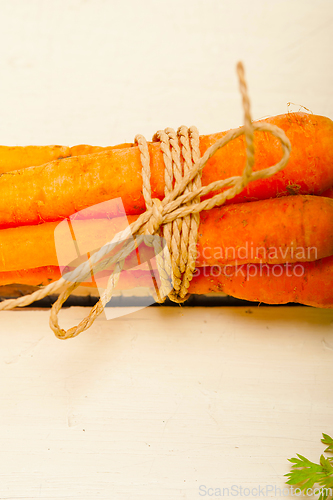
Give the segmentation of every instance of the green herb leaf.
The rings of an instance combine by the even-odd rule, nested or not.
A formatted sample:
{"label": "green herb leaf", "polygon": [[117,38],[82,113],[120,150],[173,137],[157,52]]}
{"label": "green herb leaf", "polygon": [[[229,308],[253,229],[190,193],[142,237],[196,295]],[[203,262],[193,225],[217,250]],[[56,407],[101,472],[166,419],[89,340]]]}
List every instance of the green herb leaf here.
{"label": "green herb leaf", "polygon": [[324,451],[326,452],[333,453],[333,439],[329,436],[327,434],[323,434],[323,439],[320,441],[324,444],[328,445],[328,446]]}
{"label": "green herb leaf", "polygon": [[[309,488],[314,488],[314,486],[322,490],[318,500],[333,499],[333,457],[326,457],[322,454],[318,465],[298,453],[296,458],[287,459],[293,464],[291,467],[291,472],[285,475],[288,479],[285,484],[294,485],[298,485],[301,491],[305,491]],[[333,453],[333,440],[330,436],[323,434],[322,444],[328,445],[324,452],[328,453]]]}

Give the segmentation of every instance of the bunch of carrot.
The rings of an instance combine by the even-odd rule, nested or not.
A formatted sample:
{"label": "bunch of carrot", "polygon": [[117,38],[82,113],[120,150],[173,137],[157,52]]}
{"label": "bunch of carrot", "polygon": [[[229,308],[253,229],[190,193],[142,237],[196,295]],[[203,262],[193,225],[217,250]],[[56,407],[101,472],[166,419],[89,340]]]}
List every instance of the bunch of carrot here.
{"label": "bunch of carrot", "polygon": [[[298,302],[319,307],[333,307],[333,294],[331,283],[333,272],[333,193],[333,122],[325,117],[301,113],[292,113],[261,120],[276,125],[284,130],[292,145],[290,160],[284,170],[269,178],[252,182],[238,195],[224,206],[202,213],[199,227],[197,269],[189,289],[190,293],[206,293],[220,291],[239,298],[274,304],[279,303]],[[117,208],[107,211],[101,209],[101,202],[117,198],[122,199],[129,223],[133,222],[145,209],[142,188],[140,153],[134,144],[124,144],[117,146],[104,148],[83,145],[70,148],[61,146],[0,147],[0,284],[21,283],[33,285],[44,285],[59,278],[60,272],[54,234],[60,222],[70,217],[75,223],[75,233],[80,235],[80,245],[88,249],[93,233],[95,249],[111,240],[117,227],[122,230],[123,221]],[[212,181],[242,174],[245,162],[245,145],[242,135],[218,151],[207,163],[202,172],[202,184],[207,185]],[[277,139],[265,132],[255,132],[255,172],[273,165],[281,159],[281,148]],[[127,258],[118,287],[129,288],[134,285],[151,286],[149,268],[132,269],[140,264],[136,253]],[[163,198],[164,188],[164,163],[159,143],[150,143],[152,197]],[[226,132],[200,137],[201,155]],[[66,255],[68,264],[74,260],[73,250],[70,246]]]}

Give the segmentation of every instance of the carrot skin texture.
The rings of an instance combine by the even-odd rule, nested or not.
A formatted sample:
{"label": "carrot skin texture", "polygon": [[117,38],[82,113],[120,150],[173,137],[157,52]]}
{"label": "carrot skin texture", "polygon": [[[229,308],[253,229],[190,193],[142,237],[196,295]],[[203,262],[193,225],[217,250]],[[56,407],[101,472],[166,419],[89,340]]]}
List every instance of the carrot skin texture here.
{"label": "carrot skin texture", "polygon": [[[137,147],[118,149],[114,148],[107,151],[89,155],[76,156],[55,161],[41,166],[26,168],[20,171],[5,173],[0,176],[0,227],[11,227],[22,225],[36,224],[46,221],[60,220],[84,209],[114,198],[121,198],[127,215],[138,214],[145,210],[142,188],[140,153]],[[284,129],[292,144],[292,151],[289,163],[283,170],[271,178],[253,182],[238,195],[227,203],[237,203],[293,194],[319,194],[333,185],[333,123],[329,118],[302,113],[291,113],[260,121],[275,124]],[[241,174],[245,164],[245,152],[244,137],[242,135],[221,149],[208,161],[202,172],[202,184],[206,185],[213,181]],[[281,159],[282,153],[278,140],[268,133],[256,131],[255,136],[256,162],[253,170],[260,170],[271,166]],[[150,143],[149,148],[151,163],[151,174],[152,196],[163,200],[164,192],[164,163],[159,143]],[[218,139],[228,132],[200,137],[201,154]]]}
{"label": "carrot skin texture", "polygon": [[79,145],[71,147],[58,145],[40,146],[0,146],[0,174],[33,166],[38,166],[57,160],[74,156],[92,154],[110,150],[116,148],[124,148],[131,147],[132,143],[126,143],[115,146],[111,146],[105,147],[85,145]]}
{"label": "carrot skin texture", "polygon": [[[225,206],[202,212],[198,233],[196,267],[219,265],[234,265],[238,263],[255,263],[259,262],[278,263],[316,260],[333,254],[333,234],[330,230],[333,218],[333,200],[317,196],[300,195]],[[78,257],[66,223],[50,222],[38,225],[4,229],[0,230],[0,272],[56,265],[68,265]],[[113,239],[114,235],[127,227],[126,219],[117,217],[112,220],[74,220],[73,227],[81,255],[99,248]],[[140,250],[142,262],[154,258],[153,249],[142,246]],[[137,254],[133,252],[126,260],[126,269],[138,266]],[[58,262],[56,244],[61,246],[61,262]],[[134,222],[138,216],[128,216],[128,223]],[[115,249],[111,254],[115,255],[119,249]]]}
{"label": "carrot skin texture", "polygon": [[298,195],[238,204],[233,204],[201,213],[197,248],[199,256],[197,263],[197,267],[217,265],[233,265],[237,263],[249,263],[266,262],[272,264],[279,263],[316,260],[333,254],[333,236],[330,235],[333,217],[333,200],[309,195]]}
{"label": "carrot skin texture", "polygon": [[[257,264],[243,265],[241,272],[236,273],[237,269],[231,266],[221,267],[214,266],[210,267],[197,268],[189,288],[190,294],[208,294],[212,292],[222,292],[239,299],[271,304],[285,304],[289,302],[294,302],[320,308],[333,308],[333,288],[331,284],[333,280],[333,255],[326,258],[312,262],[297,263],[288,265],[290,267],[272,265],[268,264],[261,267]],[[45,285],[60,278],[59,267],[47,267],[11,273],[0,273],[0,285],[15,283],[37,286]],[[147,271],[123,271],[120,276],[118,289],[131,289],[138,286],[145,287],[151,287],[151,274]],[[82,286],[96,287],[95,283],[83,283]],[[301,275],[299,266],[302,266],[303,271]],[[108,276],[104,279],[106,285]],[[281,269],[273,271],[277,267]]]}
{"label": "carrot skin texture", "polygon": [[41,165],[52,161],[70,156],[70,148],[66,146],[52,145],[48,146],[27,146],[23,147],[17,146],[13,147],[5,146],[0,146],[0,174],[28,167]]}
{"label": "carrot skin texture", "polygon": [[333,255],[326,258],[311,262],[288,264],[288,268],[284,266],[252,264],[243,266],[243,274],[239,267],[236,275],[237,268],[229,267],[224,269],[212,268],[198,268],[190,286],[189,291],[196,294],[215,292],[223,292],[236,298],[270,304],[285,304],[289,302],[293,302],[320,308],[333,308]]}

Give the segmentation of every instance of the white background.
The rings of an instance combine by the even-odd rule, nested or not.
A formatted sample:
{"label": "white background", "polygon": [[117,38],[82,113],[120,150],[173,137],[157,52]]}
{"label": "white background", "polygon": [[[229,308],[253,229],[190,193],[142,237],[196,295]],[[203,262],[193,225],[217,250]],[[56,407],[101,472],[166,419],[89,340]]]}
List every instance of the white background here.
{"label": "white background", "polygon": [[[316,461],[323,449],[320,440],[322,432],[333,433],[333,313],[310,308],[149,309],[108,322],[101,317],[91,329],[74,340],[63,342],[55,339],[48,326],[48,311],[24,311],[0,312],[0,499],[171,499],[199,499],[199,485],[210,487],[284,485],[283,475],[289,470],[287,459],[298,452]],[[87,143],[105,145],[131,141],[137,132],[149,136],[162,127],[196,124],[203,135],[242,125],[242,113],[235,68],[238,59],[245,65],[254,119],[307,107],[314,113],[333,117],[333,4],[331,0],[174,1],[95,1],[0,0],[0,142],[6,145]],[[66,328],[78,322],[88,311],[74,307],[61,313],[61,321]]]}
{"label": "white background", "polygon": [[228,129],[243,124],[235,67],[238,60],[242,60],[246,69],[254,118],[288,112],[288,102],[307,107],[315,113],[333,117],[333,79],[332,46],[333,6],[331,0],[246,0],[223,1],[214,0],[124,1],[2,0],[0,4],[1,28],[0,132],[2,144],[15,145],[57,143],[71,145],[82,142],[105,145],[130,141],[139,132],[150,136],[160,128],[196,124],[202,134]]}

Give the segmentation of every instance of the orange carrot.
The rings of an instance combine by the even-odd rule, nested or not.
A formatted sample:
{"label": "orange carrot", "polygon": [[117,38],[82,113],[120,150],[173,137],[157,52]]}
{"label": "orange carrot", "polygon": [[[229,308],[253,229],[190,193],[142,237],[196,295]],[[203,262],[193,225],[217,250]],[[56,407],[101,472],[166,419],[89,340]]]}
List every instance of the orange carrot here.
{"label": "orange carrot", "polygon": [[321,196],[331,198],[333,198],[333,187],[331,187],[325,191],[321,194]]}
{"label": "orange carrot", "polygon": [[[3,286],[13,284],[21,284],[39,287],[40,286],[45,286],[52,282],[57,281],[62,276],[58,266],[46,266],[32,269],[27,269],[16,271],[0,272],[0,286]],[[141,270],[131,271],[123,270],[120,276],[119,286],[116,288],[122,290],[135,288],[139,286],[144,287],[152,287],[152,281],[150,272]],[[96,281],[91,279],[90,281],[84,282],[80,285],[82,286],[96,288]],[[106,286],[110,273],[106,272],[98,274],[104,277],[102,283]],[[0,290],[0,297],[1,295],[1,288]]]}
{"label": "orange carrot", "polygon": [[292,302],[323,308],[333,308],[333,255],[326,258],[312,262],[298,263],[281,265],[255,264],[248,264],[237,268],[233,267],[219,268],[201,268],[197,270],[189,288],[189,292],[197,294],[216,292],[223,292],[231,296],[241,299],[261,302],[269,304],[284,304]]}
{"label": "orange carrot", "polygon": [[[333,215],[333,200],[317,196],[301,195],[219,207],[202,213],[198,234],[197,250],[198,254],[196,266],[206,266],[258,262],[278,263],[316,260],[333,254],[333,234],[331,230]],[[12,271],[54,265],[68,265],[78,257],[77,250],[72,241],[72,235],[66,221],[46,223],[32,226],[24,226],[0,230],[0,271]],[[105,245],[119,232],[127,227],[127,219],[118,217],[111,220],[104,219],[88,220],[73,220],[72,230],[76,237],[80,253],[84,255]],[[141,263],[149,259],[153,259],[152,249],[141,246]],[[140,265],[134,251],[127,259],[125,269]],[[139,216],[128,216],[128,222],[132,223]]]}
{"label": "orange carrot", "polygon": [[[193,294],[207,294],[213,292],[222,292],[239,299],[261,302],[268,304],[284,304],[291,302],[322,308],[333,308],[333,289],[331,285],[333,280],[333,256],[312,262],[297,263],[281,265],[259,264],[248,264],[235,267],[230,266],[222,267],[217,266],[197,268],[188,291]],[[19,283],[34,285],[46,285],[60,277],[59,269],[49,267],[11,273],[0,273],[0,284]],[[122,271],[117,289],[133,289],[137,287],[151,287],[151,274],[147,271]],[[81,284],[85,286],[96,287],[94,282]],[[100,284],[106,286],[108,274]]]}
{"label": "orange carrot", "polygon": [[52,145],[50,146],[31,146],[21,147],[17,146],[13,147],[5,146],[0,146],[0,174],[7,172],[32,166],[37,166],[59,159],[71,156],[69,147],[65,146]]}
{"label": "orange carrot", "polygon": [[[21,171],[5,173],[0,176],[0,227],[12,227],[20,225],[38,224],[44,221],[60,220],[74,213],[107,200],[121,198],[127,214],[139,214],[145,209],[142,193],[142,184],[140,154],[137,146],[123,149],[114,149],[90,155],[77,156],[54,161],[45,165],[22,169]],[[260,121],[277,125],[285,131],[292,144],[292,151],[289,162],[285,169],[270,178],[258,180],[249,184],[231,203],[249,201],[291,194],[319,194],[333,184],[333,123],[329,118],[302,113],[291,113],[266,119]],[[211,158],[203,169],[202,184],[206,185],[215,180],[242,174],[245,163],[244,137],[239,137],[221,149]],[[256,163],[254,170],[261,170],[274,164],[282,157],[279,141],[267,132],[255,132]],[[149,147],[151,159],[151,174],[152,196],[162,199],[164,195],[164,164],[159,143],[151,143]],[[202,153],[217,140],[227,133],[223,133],[200,137],[200,148]]]}
{"label": "orange carrot", "polygon": [[114,149],[122,149],[131,147],[134,145],[131,143],[124,143],[119,145],[104,147],[85,145],[81,145],[73,146],[70,148],[70,155],[68,156],[78,156],[97,153]]}
{"label": "orange carrot", "polygon": [[[33,269],[24,269],[13,271],[0,272],[0,286],[12,284],[21,284],[35,286],[45,286],[51,282],[56,281],[61,277],[61,273],[58,266],[46,266]],[[1,296],[1,289],[0,294]]]}
{"label": "orange carrot", "polygon": [[132,143],[125,143],[120,145],[104,147],[84,145],[79,145],[71,147],[55,145],[45,146],[17,146],[13,147],[5,146],[0,146],[0,174],[33,166],[37,166],[57,160],[74,156],[99,153],[100,152],[114,149],[131,147]]}
{"label": "orange carrot", "polygon": [[333,254],[333,237],[330,236],[333,217],[333,200],[316,196],[304,195],[300,195],[225,206],[201,213],[197,248],[199,256],[197,266],[225,265],[225,264],[266,262],[271,264],[278,263],[316,260]]}

